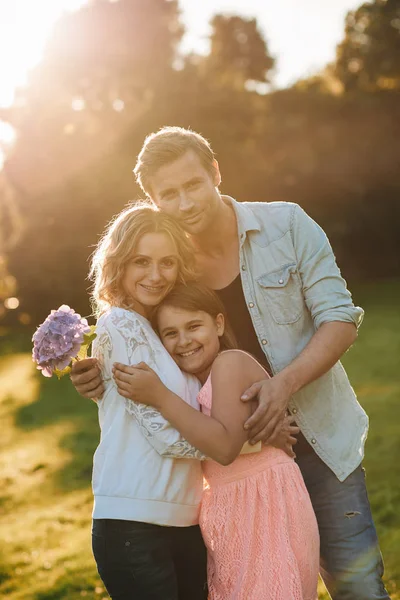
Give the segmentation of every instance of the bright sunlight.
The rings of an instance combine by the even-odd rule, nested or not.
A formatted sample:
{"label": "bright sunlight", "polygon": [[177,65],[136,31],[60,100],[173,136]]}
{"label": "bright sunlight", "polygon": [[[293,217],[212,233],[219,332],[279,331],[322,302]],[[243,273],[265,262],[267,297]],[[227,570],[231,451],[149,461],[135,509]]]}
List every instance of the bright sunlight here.
{"label": "bright sunlight", "polygon": [[25,84],[29,69],[39,62],[48,35],[52,26],[59,16],[66,10],[75,10],[84,4],[86,0],[29,0],[14,0],[0,3],[0,52],[2,59],[0,82],[0,106],[8,106],[12,104],[15,89],[19,86]]}

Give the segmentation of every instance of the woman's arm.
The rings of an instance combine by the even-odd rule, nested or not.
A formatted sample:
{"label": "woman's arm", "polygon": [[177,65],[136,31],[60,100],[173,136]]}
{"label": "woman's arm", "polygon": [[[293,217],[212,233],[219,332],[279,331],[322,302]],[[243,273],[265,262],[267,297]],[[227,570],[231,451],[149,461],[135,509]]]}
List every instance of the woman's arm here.
{"label": "woman's arm", "polygon": [[115,309],[99,323],[94,348],[94,354],[102,366],[103,375],[106,389],[103,399],[99,401],[99,404],[105,403],[112,396],[124,402],[126,411],[134,418],[140,428],[141,432],[156,451],[162,456],[170,458],[190,458],[200,460],[205,458],[202,453],[185,440],[155,408],[127,400],[119,394],[112,376],[113,363],[120,361],[130,365],[141,361],[145,361],[151,366],[155,367],[155,358],[153,348],[145,330],[134,314],[130,314],[126,311]]}
{"label": "woman's arm", "polygon": [[[212,409],[210,417],[195,410],[180,399],[177,395],[166,389],[150,369],[141,368],[140,381],[135,387],[135,391],[142,400],[157,407],[165,418],[194,446],[198,448],[207,456],[224,465],[230,464],[239,454],[243,445],[247,440],[247,435],[243,427],[245,421],[250,415],[252,407],[240,401],[241,393],[252,383],[262,376],[263,371],[256,361],[245,353],[234,351],[227,351],[218,356],[213,365],[211,374],[212,396]],[[125,389],[121,389],[122,394],[131,394],[132,387],[127,383]]]}

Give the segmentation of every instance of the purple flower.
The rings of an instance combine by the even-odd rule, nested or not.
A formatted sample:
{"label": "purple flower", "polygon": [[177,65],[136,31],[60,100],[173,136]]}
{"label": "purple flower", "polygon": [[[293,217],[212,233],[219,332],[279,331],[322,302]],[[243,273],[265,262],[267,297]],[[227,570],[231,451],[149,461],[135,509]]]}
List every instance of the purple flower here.
{"label": "purple flower", "polygon": [[91,328],[88,324],[87,320],[83,318],[67,305],[63,305],[57,310],[52,310],[50,315],[46,319],[38,328],[32,337],[33,345],[32,358],[37,364],[43,375],[50,378],[55,370],[61,371],[67,367],[78,354],[85,339],[85,335],[90,334]]}

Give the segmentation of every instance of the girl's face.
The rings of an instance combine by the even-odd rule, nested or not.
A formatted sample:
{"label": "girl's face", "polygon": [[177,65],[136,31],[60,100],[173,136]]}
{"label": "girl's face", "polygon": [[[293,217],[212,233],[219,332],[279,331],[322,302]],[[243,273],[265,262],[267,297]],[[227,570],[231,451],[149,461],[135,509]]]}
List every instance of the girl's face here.
{"label": "girl's face", "polygon": [[179,268],[178,253],[176,245],[166,233],[147,233],[141,237],[135,249],[126,265],[122,281],[122,287],[129,298],[133,300],[133,307],[141,314],[146,316],[148,309],[160,303],[174,285],[177,279]]}
{"label": "girl's face", "polygon": [[159,311],[157,319],[159,333],[163,344],[174,360],[183,371],[196,375],[201,383],[205,382],[211,370],[212,364],[220,350],[220,339],[224,331],[224,318],[221,313],[215,318],[203,311],[193,312],[178,308],[167,306],[162,306]]}

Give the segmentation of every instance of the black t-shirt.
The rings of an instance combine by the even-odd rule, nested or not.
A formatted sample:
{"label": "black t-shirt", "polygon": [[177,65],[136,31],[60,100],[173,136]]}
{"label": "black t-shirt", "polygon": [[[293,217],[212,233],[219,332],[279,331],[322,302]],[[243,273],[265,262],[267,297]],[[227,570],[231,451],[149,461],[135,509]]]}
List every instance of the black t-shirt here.
{"label": "black t-shirt", "polygon": [[[239,349],[246,351],[256,358],[261,365],[272,375],[272,371],[265,355],[259,342],[248,310],[243,291],[240,273],[231,284],[224,288],[215,291],[224,305],[228,319],[237,340]],[[301,432],[298,436],[298,442],[294,448],[297,455],[303,454],[312,451],[311,447]]]}
{"label": "black t-shirt", "polygon": [[234,333],[240,349],[246,351],[256,358],[261,365],[272,375],[271,369],[267,359],[259,343],[246,303],[243,291],[240,275],[238,275],[234,281],[226,287],[219,290],[215,290],[225,307],[228,319]]}

